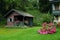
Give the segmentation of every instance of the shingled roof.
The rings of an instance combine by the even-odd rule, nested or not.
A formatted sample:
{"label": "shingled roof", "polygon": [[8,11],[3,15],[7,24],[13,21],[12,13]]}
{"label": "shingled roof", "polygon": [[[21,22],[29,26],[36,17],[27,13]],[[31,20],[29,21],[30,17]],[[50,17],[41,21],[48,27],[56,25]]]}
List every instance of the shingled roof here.
{"label": "shingled roof", "polygon": [[5,16],[5,17],[9,15],[10,13],[11,12],[15,12],[23,16],[32,17],[33,17],[31,14],[21,11],[13,9],[9,11]]}

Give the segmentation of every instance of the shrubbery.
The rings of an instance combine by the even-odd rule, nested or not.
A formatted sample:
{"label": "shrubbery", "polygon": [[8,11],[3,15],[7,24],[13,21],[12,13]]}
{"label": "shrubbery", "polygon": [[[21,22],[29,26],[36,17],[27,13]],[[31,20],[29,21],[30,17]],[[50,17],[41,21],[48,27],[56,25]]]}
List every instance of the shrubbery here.
{"label": "shrubbery", "polygon": [[34,25],[37,26],[41,26],[44,21],[48,22],[52,21],[52,17],[51,14],[47,13],[42,13],[38,10],[28,10],[26,11],[34,16],[33,22],[34,20]]}
{"label": "shrubbery", "polygon": [[2,27],[6,26],[6,19],[2,17],[1,19],[0,17],[0,27]]}

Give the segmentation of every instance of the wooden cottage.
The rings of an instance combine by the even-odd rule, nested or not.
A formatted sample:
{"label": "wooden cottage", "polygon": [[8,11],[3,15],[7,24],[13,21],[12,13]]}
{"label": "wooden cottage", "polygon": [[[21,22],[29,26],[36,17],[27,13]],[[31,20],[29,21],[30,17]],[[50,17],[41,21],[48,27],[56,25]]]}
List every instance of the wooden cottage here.
{"label": "wooden cottage", "polygon": [[53,17],[54,20],[53,21],[58,24],[60,21],[60,0],[49,0],[51,5],[51,9],[50,7],[51,11],[51,12],[54,18]]}
{"label": "wooden cottage", "polygon": [[7,25],[10,26],[19,26],[20,25],[21,26],[25,25],[29,26],[33,26],[33,16],[30,14],[20,11],[13,9],[9,11],[5,16],[7,20]]}

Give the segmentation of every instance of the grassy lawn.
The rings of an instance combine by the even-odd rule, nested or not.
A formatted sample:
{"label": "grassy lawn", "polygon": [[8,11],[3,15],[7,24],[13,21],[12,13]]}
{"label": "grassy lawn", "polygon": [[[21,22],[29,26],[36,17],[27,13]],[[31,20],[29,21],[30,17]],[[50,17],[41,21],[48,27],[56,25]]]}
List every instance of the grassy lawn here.
{"label": "grassy lawn", "polygon": [[47,35],[38,34],[37,30],[41,28],[39,27],[34,27],[30,28],[22,29],[10,28],[0,28],[0,40],[60,40],[60,28],[57,28],[57,32],[54,34],[45,34]]}

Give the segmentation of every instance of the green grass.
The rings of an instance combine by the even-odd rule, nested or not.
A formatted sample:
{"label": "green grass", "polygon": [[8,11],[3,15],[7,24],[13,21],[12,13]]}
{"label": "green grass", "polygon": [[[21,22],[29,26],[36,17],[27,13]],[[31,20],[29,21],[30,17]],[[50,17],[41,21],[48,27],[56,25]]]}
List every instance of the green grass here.
{"label": "green grass", "polygon": [[22,29],[10,28],[0,28],[0,40],[60,40],[60,28],[57,28],[57,32],[53,34],[49,34],[43,35],[38,33],[37,30],[41,29],[39,28],[41,27],[33,27],[31,28]]}

